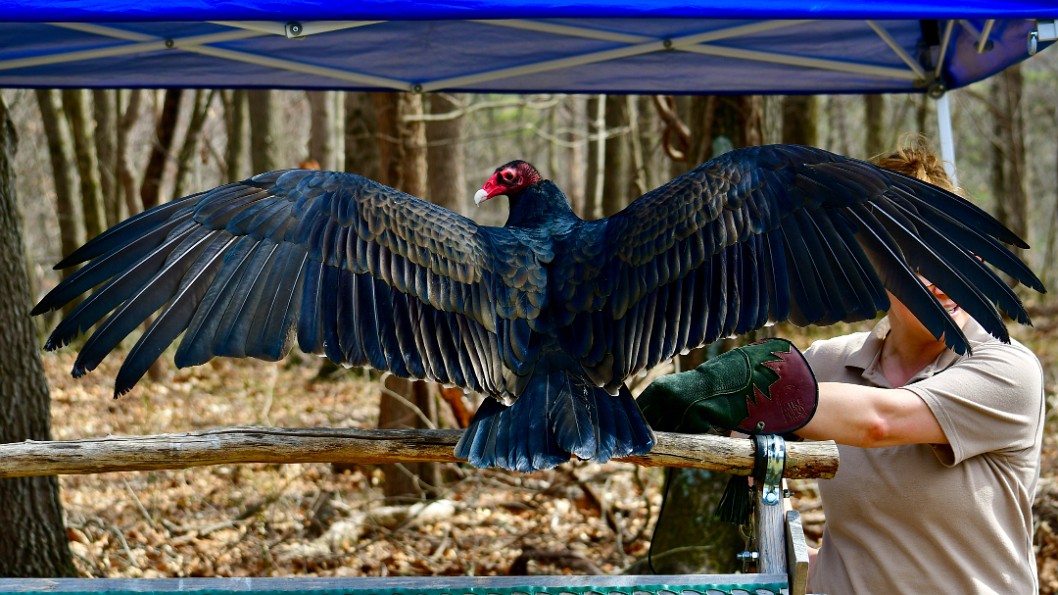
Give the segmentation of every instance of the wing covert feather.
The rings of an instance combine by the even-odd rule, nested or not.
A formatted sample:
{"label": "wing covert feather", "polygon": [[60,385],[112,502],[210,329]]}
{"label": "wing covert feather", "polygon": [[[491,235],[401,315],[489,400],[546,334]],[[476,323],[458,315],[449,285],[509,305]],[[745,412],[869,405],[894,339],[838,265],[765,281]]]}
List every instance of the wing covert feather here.
{"label": "wing covert feather", "polygon": [[34,312],[53,310],[93,288],[98,288],[53,335],[46,346],[55,349],[106,318],[87,343],[77,362],[77,373],[88,372],[140,323],[160,312],[124,363],[115,392],[130,390],[153,361],[183,333],[176,359],[178,366],[196,365],[217,356],[281,358],[297,339],[301,348],[348,365],[368,365],[406,377],[430,379],[510,399],[519,394],[511,381],[527,374],[537,358],[532,327],[544,304],[546,276],[540,261],[550,258],[547,244],[500,228],[486,228],[441,207],[353,174],[288,169],[268,173],[162,205],[109,229],[64,260],[62,266],[88,263],[44,298]]}
{"label": "wing covert feather", "polygon": [[[960,197],[920,181],[864,162],[808,147],[779,145],[741,149],[724,154],[640,197],[620,213],[605,220],[599,233],[603,265],[597,265],[593,300],[583,297],[585,283],[564,285],[559,292],[574,307],[568,315],[569,328],[607,344],[588,344],[571,336],[566,340],[596,380],[612,389],[628,377],[679,354],[729,335],[750,332],[772,322],[788,320],[800,325],[869,319],[888,307],[887,289],[911,307],[937,336],[943,333],[950,347],[960,352],[968,350],[965,338],[930,293],[917,282],[915,272],[937,281],[992,334],[1004,339],[1009,335],[995,312],[996,304],[1018,320],[1028,320],[1021,303],[984,262],[1043,292],[1042,284],[1002,243],[1023,246],[1023,242],[979,208]],[[614,356],[604,362],[601,352]]]}

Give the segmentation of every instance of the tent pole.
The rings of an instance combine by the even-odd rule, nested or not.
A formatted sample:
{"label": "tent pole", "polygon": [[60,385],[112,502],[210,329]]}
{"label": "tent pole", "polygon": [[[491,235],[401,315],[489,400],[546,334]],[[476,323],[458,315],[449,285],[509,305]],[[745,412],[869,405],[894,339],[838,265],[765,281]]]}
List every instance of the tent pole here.
{"label": "tent pole", "polygon": [[942,93],[936,100],[941,156],[947,173],[953,185],[958,186],[955,166],[956,160],[953,138],[952,121],[949,97],[948,93]]}

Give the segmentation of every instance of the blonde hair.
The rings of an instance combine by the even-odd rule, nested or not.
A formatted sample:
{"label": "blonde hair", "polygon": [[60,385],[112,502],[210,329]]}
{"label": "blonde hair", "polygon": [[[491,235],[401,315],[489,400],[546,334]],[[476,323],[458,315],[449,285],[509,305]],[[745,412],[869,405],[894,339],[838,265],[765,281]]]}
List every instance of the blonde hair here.
{"label": "blonde hair", "polygon": [[917,133],[903,133],[898,142],[898,148],[891,152],[875,156],[870,161],[876,165],[902,173],[919,179],[952,192],[959,192],[958,188],[953,185],[945,169],[942,159],[935,153],[926,137]]}

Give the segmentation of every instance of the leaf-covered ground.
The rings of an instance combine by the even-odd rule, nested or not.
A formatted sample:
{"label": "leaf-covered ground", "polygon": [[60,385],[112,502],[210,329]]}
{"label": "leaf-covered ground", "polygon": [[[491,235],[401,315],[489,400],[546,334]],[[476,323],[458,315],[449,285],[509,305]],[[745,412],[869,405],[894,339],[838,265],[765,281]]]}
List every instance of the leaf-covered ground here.
{"label": "leaf-covered ground", "polygon": [[[380,468],[365,466],[337,472],[327,465],[234,465],[170,471],[115,473],[60,478],[70,541],[80,573],[87,577],[476,575],[618,573],[645,556],[660,500],[661,471],[616,463],[601,465],[574,463],[529,476],[446,464],[446,482],[437,501],[393,505],[383,500]],[[225,360],[190,370],[169,370],[161,383],[144,379],[134,392],[114,401],[111,390],[118,358],[111,358],[90,376],[75,381],[67,375],[74,356],[70,350],[43,356],[53,397],[53,437],[61,439],[119,434],[153,434],[235,425],[374,427],[377,414],[378,384],[362,374],[344,371],[327,381],[316,380],[319,359],[295,359],[279,364]],[[1058,486],[1054,428],[1058,425],[1051,413],[1037,514],[1041,593],[1058,593]],[[810,542],[821,534],[823,515],[810,480],[794,484]],[[1029,342],[1043,358],[1049,381],[1054,379],[1055,344],[1037,332]]]}
{"label": "leaf-covered ground", "polygon": [[[60,478],[70,541],[80,573],[90,577],[483,575],[517,573],[617,573],[643,555],[649,542],[648,526],[659,502],[660,472],[617,463],[599,465],[575,463],[529,476],[445,465],[446,482],[439,500],[393,506],[383,500],[380,469],[368,466],[336,472],[328,465],[235,465],[168,471],[113,473]],[[374,427],[377,413],[378,384],[352,372],[339,372],[337,380],[315,381],[318,359],[277,365],[248,361],[229,361],[171,374],[164,383],[145,381],[131,394],[112,400],[113,363],[79,381],[68,377],[72,353],[45,354],[45,363],[52,386],[54,439],[62,439],[113,434],[153,434],[231,425]]]}

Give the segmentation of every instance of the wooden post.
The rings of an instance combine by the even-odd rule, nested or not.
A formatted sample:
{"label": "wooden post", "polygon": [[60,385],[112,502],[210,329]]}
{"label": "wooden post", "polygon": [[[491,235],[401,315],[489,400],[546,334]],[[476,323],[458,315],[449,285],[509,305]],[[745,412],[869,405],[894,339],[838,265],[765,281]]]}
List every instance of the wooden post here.
{"label": "wooden post", "polygon": [[787,574],[786,560],[784,495],[782,481],[787,455],[786,443],[779,435],[755,436],[758,465],[763,465],[763,470],[758,469],[755,475],[755,513],[757,545],[759,556],[759,571],[763,573]]}
{"label": "wooden post", "polygon": [[800,513],[795,510],[786,510],[786,557],[788,568],[789,595],[805,595],[807,590],[807,584],[809,565],[808,547],[805,538]]}

